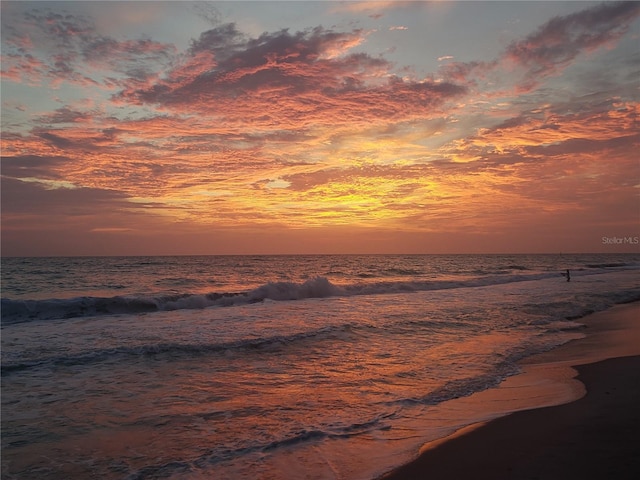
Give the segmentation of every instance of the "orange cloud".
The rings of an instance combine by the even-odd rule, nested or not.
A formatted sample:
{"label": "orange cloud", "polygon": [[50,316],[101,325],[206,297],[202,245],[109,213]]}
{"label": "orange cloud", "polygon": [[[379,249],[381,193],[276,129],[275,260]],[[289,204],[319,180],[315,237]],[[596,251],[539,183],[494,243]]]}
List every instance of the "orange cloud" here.
{"label": "orange cloud", "polygon": [[382,57],[364,53],[369,35],[364,29],[341,31],[316,27],[293,33],[283,30],[250,37],[233,24],[219,25],[201,34],[181,53],[172,45],[148,39],[117,40],[99,32],[91,19],[47,13],[31,14],[23,31],[12,26],[3,45],[3,78],[7,83],[28,80],[35,86],[49,81],[55,88],[92,86],[86,102],[57,100],[54,107],[22,109],[26,122],[2,131],[3,226],[20,245],[20,233],[41,226],[43,230],[69,229],[83,238],[149,239],[167,232],[224,237],[230,249],[241,235],[255,235],[258,231],[287,232],[288,238],[311,239],[316,231],[340,232],[339,239],[349,239],[349,232],[375,232],[382,243],[397,234],[419,246],[419,235],[493,235],[518,236],[517,225],[535,224],[539,231],[555,231],[567,224],[628,225],[637,217],[637,120],[640,108],[634,83],[621,73],[602,88],[594,77],[572,83],[572,96],[547,81],[560,75],[586,51],[612,45],[626,34],[639,9],[629,4],[606,4],[550,21],[497,54],[494,60],[444,63],[435,75],[397,77],[397,66]]}

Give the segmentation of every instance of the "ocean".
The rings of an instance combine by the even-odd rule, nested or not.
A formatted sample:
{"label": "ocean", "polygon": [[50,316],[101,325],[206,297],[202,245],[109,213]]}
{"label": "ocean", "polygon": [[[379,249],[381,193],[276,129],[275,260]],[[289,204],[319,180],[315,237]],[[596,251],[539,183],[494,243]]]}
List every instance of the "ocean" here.
{"label": "ocean", "polygon": [[[517,361],[583,336],[579,319],[586,314],[640,298],[640,254],[578,255],[368,255],[2,258],[2,417],[2,478],[11,479],[348,479],[371,479],[410,459],[422,444],[444,436],[474,420],[472,411],[460,417],[445,408],[450,401],[494,386],[519,371]],[[569,268],[571,282],[562,274]]]}

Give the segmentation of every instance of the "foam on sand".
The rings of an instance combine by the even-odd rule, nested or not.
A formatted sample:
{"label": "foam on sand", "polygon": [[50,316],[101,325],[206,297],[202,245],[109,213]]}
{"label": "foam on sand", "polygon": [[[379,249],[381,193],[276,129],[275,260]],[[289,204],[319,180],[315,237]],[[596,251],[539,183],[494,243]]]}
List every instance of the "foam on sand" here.
{"label": "foam on sand", "polygon": [[[588,426],[583,442],[590,442],[589,448],[596,452],[611,451],[611,446],[601,445],[602,441],[611,442],[611,435],[615,437],[620,417],[624,418],[624,412],[611,412],[637,403],[638,388],[633,389],[624,378],[637,373],[637,365],[640,361],[640,302],[620,306],[585,317],[582,321],[585,326],[585,337],[553,350],[528,358],[521,362],[523,373],[506,379],[498,388],[484,391],[449,403],[448,408],[477,413],[484,410],[485,420],[465,427],[442,439],[424,445],[418,458],[384,476],[385,480],[419,478],[437,478],[446,470],[452,479],[457,475],[450,468],[459,468],[450,459],[469,455],[482,449],[482,444],[492,444],[491,465],[478,457],[475,462],[483,462],[481,471],[489,478],[517,478],[513,472],[524,467],[522,458],[543,472],[557,472],[560,466],[555,464],[562,455],[562,449],[569,448],[568,456],[588,445],[574,443],[573,447],[555,443],[552,432],[557,429],[556,435],[574,435],[575,426],[582,422],[592,423],[591,412],[597,410],[600,416],[598,426]],[[501,436],[510,438],[514,446],[507,452],[503,452],[498,445]],[[606,407],[604,403],[614,390],[619,398],[611,400],[616,402],[616,408]],[[598,437],[597,429],[608,430],[608,441]],[[543,452],[546,465],[538,461],[535,451]],[[626,460],[623,448],[619,447],[618,460]],[[616,478],[628,478],[629,470],[624,470]],[[628,468],[639,468],[637,463],[628,463]],[[612,458],[603,458],[602,462],[612,462]],[[577,464],[560,468],[578,468]],[[506,414],[528,410],[512,416]],[[630,415],[629,420],[637,419],[637,415]],[[618,441],[624,446],[625,442],[623,438]],[[570,423],[575,416],[576,425]],[[527,453],[514,454],[514,450]],[[572,478],[596,478],[576,476]],[[622,370],[628,372],[621,377]]]}

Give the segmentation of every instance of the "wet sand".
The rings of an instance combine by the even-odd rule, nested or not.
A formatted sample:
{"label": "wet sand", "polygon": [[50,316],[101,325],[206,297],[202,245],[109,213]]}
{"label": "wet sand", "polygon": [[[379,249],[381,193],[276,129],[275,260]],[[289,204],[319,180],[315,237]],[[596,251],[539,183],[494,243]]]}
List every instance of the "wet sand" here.
{"label": "wet sand", "polygon": [[[446,439],[425,445],[417,459],[384,476],[385,480],[412,479],[563,479],[640,479],[640,302],[620,306],[577,320],[587,326],[583,330],[586,336],[549,352],[527,359],[522,365],[524,373],[506,380],[500,387],[491,392],[485,392],[470,401],[500,398],[508,411],[515,412],[482,424],[474,425]],[[523,405],[523,395],[530,398],[530,405]]]}

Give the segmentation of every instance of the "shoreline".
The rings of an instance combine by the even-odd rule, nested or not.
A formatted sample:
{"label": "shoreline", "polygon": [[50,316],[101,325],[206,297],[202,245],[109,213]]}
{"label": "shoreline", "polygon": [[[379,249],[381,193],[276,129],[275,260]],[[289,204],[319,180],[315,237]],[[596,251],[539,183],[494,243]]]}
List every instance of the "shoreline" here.
{"label": "shoreline", "polygon": [[383,480],[422,479],[505,479],[640,478],[640,443],[637,438],[640,425],[640,341],[640,310],[640,301],[621,305],[580,318],[585,336],[548,351],[521,360],[522,373],[505,379],[498,387],[456,401],[460,409],[481,408],[486,420],[463,427],[451,435],[425,444],[414,459],[378,477]]}

